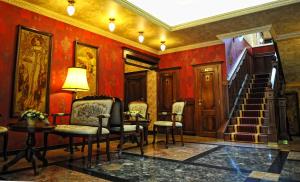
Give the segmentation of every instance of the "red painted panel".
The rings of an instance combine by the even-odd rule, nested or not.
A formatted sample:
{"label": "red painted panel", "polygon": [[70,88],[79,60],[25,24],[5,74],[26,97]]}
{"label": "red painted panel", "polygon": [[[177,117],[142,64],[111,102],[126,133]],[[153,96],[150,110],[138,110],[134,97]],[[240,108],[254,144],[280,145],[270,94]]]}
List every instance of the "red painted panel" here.
{"label": "red painted panel", "polygon": [[275,52],[275,49],[273,45],[269,45],[265,46],[262,46],[253,48],[254,55],[255,54],[266,53],[271,52]]}

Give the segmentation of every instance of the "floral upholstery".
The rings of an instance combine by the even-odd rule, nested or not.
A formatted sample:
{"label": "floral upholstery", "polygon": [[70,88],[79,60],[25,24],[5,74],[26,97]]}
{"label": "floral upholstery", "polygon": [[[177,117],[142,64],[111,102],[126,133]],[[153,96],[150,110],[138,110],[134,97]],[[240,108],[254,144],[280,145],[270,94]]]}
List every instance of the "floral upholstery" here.
{"label": "floral upholstery", "polygon": [[[143,117],[138,119],[141,121],[142,120],[146,120],[147,116],[147,110],[148,106],[147,103],[140,101],[133,101],[135,102],[130,102],[128,105],[129,112],[137,112]],[[135,120],[135,117],[131,117],[130,120]]]}
{"label": "floral upholstery", "polygon": [[[122,126],[124,127],[124,132],[131,132],[136,130],[136,125],[126,125]],[[112,127],[111,130],[114,131],[119,132],[120,131],[120,127]],[[139,126],[140,130],[144,129],[143,128],[143,126]]]}
{"label": "floral upholstery", "polygon": [[[55,127],[55,131],[58,132],[60,132],[72,134],[87,134],[85,135],[93,134],[97,134],[98,128],[98,127],[89,126],[75,125],[58,125]],[[102,128],[102,134],[109,134],[109,130],[105,128]]]}
{"label": "floral upholstery", "polygon": [[[153,123],[155,124],[153,125],[164,126],[172,126],[173,122],[169,121],[157,121]],[[178,127],[182,127],[182,123],[180,122],[175,122],[175,126]]]}
{"label": "floral upholstery", "polygon": [[8,131],[9,130],[5,127],[0,126],[0,133],[4,133]]}
{"label": "floral upholstery", "polygon": [[175,121],[180,122],[182,121],[182,114],[183,116],[185,102],[181,101],[183,102],[177,102],[173,103],[172,108],[172,114],[176,114],[175,119]]}
{"label": "floral upholstery", "polygon": [[103,127],[107,127],[110,114],[113,102],[113,100],[111,99],[98,99],[100,100],[94,99],[96,100],[78,100],[73,102],[72,109],[71,120],[71,124],[79,125],[92,126],[99,126],[99,121],[98,117],[101,113],[102,114],[106,115],[106,118],[103,119],[102,125]]}

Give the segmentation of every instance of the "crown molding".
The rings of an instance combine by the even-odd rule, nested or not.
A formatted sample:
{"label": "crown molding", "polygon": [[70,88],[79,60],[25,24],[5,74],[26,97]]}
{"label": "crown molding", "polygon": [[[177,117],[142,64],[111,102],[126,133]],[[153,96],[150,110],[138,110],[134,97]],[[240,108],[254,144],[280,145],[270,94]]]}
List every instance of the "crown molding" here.
{"label": "crown molding", "polygon": [[216,41],[210,41],[199,43],[189,45],[185,46],[178,47],[169,49],[167,49],[164,51],[159,51],[158,53],[159,55],[163,55],[165,54],[177,52],[189,50],[198,48],[207,47],[220,44],[223,44],[223,42],[219,40],[214,40]]}
{"label": "crown molding", "polygon": [[244,35],[260,32],[268,31],[272,32],[272,25],[267,25],[265,26],[257,27],[249,29],[233,32],[222,34],[217,35],[218,38],[223,41],[225,39],[226,39],[239,36]]}
{"label": "crown molding", "polygon": [[94,33],[114,40],[134,47],[147,51],[151,53],[157,54],[160,52],[159,51],[149,47],[133,41],[114,34],[94,26],[88,24],[78,20],[72,18],[66,15],[62,15],[58,13],[49,10],[27,2],[20,0],[0,0],[2,1],[15,6],[34,12],[45,16],[65,23]]}
{"label": "crown molding", "polygon": [[298,38],[300,37],[300,31],[296,32],[294,32],[285,34],[281,34],[276,36],[275,40],[278,41],[289,39]]}
{"label": "crown molding", "polygon": [[173,26],[171,26],[155,17],[149,13],[145,11],[131,3],[125,0],[114,0],[125,7],[142,16],[148,19],[154,23],[165,28],[166,29],[170,31],[175,31],[192,27],[204,24],[218,21],[231,18],[248,14],[266,10],[275,8],[288,5],[290,4],[299,3],[300,1],[298,0],[280,0],[259,5],[247,8],[234,11],[214,16],[197,20],[177,25]]}

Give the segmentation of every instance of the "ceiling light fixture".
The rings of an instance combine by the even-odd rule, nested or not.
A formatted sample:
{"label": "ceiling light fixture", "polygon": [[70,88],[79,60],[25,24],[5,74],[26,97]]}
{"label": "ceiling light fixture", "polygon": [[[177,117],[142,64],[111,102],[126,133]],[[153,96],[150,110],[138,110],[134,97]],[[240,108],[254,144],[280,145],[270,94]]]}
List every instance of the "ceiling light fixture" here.
{"label": "ceiling light fixture", "polygon": [[161,43],[160,47],[161,51],[165,51],[166,48],[165,41],[161,41]]}
{"label": "ceiling light fixture", "polygon": [[70,16],[74,15],[75,11],[75,5],[74,7],[75,1],[76,0],[68,0],[68,4],[69,3],[67,7],[67,12],[69,16]]}
{"label": "ceiling light fixture", "polygon": [[116,27],[114,22],[115,20],[115,18],[110,18],[109,21],[110,21],[108,27],[111,32],[113,32],[114,31]]}
{"label": "ceiling light fixture", "polygon": [[143,31],[141,31],[139,32],[138,41],[141,43],[143,43],[144,40]]}

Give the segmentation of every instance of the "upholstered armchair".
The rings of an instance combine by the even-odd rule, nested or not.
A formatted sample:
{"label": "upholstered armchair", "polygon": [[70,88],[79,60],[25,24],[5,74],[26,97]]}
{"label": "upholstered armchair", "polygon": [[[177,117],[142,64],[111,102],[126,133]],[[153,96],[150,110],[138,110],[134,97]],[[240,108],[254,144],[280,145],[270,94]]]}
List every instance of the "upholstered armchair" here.
{"label": "upholstered armchair", "polygon": [[[88,167],[91,167],[92,149],[92,139],[96,137],[98,144],[97,146],[99,147],[99,138],[103,136],[106,140],[106,149],[107,159],[110,160],[110,155],[109,146],[110,142],[109,137],[110,132],[109,131],[109,120],[114,102],[114,98],[103,96],[89,96],[81,99],[74,100],[72,104],[72,109],[71,111],[69,124],[56,124],[54,121],[55,128],[52,134],[56,134],[65,137],[69,137],[70,153],[73,154],[73,137],[82,137],[88,139]],[[45,141],[47,141],[47,134],[45,134],[46,138]],[[65,114],[57,114],[62,116]]]}
{"label": "upholstered armchair", "polygon": [[181,140],[182,146],[184,145],[183,138],[183,126],[182,122],[183,120],[183,116],[185,104],[184,100],[179,102],[177,102],[173,103],[172,108],[172,113],[159,113],[162,115],[171,115],[171,120],[167,120],[157,121],[154,122],[153,131],[153,144],[155,144],[156,136],[156,132],[158,132],[158,128],[162,128],[165,130],[166,136],[166,148],[168,148],[169,134],[169,133],[171,129],[173,144],[175,144],[175,140],[174,133],[176,129],[179,129],[180,131]]}
{"label": "upholstered armchair", "polygon": [[[7,152],[8,136],[8,129],[6,127],[0,126],[0,136],[3,136],[3,150],[2,154],[5,161],[7,160]],[[2,118],[2,116],[0,113],[0,118]]]}
{"label": "upholstered armchair", "polygon": [[134,137],[137,142],[137,143],[140,148],[142,156],[144,154],[143,149],[143,140],[144,142],[143,136],[144,138],[143,130],[143,126],[140,125],[138,118],[141,116],[137,113],[131,115],[130,117],[134,117],[135,119],[135,124],[125,124],[124,119],[125,115],[123,112],[123,105],[121,100],[117,98],[115,98],[115,103],[112,109],[111,118],[110,128],[110,132],[113,134],[118,134],[120,137],[120,142],[118,146],[119,150],[119,155],[122,155],[123,145],[127,141],[129,137]]}
{"label": "upholstered armchair", "polygon": [[[128,104],[128,112],[125,113],[125,123],[132,124],[136,124],[136,119],[138,119],[140,125],[143,126],[144,134],[144,140],[148,145],[148,127],[150,123],[150,119],[148,111],[148,105],[146,102],[140,101],[133,101]],[[136,116],[135,112],[139,114],[139,116]]]}

